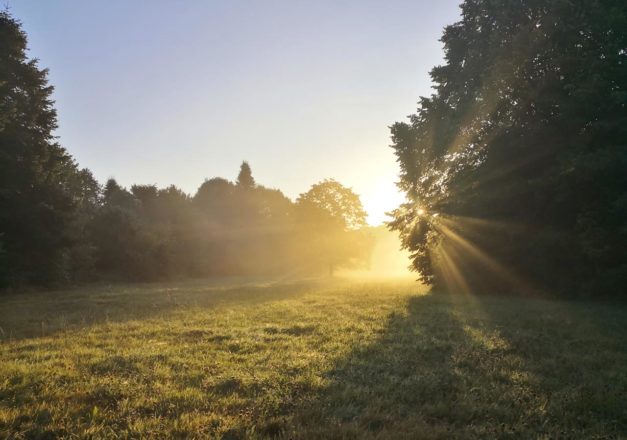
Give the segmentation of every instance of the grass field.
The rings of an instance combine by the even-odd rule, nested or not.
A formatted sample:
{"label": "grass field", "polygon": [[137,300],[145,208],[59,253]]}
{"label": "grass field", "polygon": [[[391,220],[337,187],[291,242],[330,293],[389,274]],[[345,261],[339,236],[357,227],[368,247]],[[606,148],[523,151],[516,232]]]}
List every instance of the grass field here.
{"label": "grass field", "polygon": [[355,438],[552,438],[627,438],[627,307],[608,304],[435,294],[412,282],[259,282],[232,280],[220,283],[192,283],[104,287],[0,296],[0,438]]}

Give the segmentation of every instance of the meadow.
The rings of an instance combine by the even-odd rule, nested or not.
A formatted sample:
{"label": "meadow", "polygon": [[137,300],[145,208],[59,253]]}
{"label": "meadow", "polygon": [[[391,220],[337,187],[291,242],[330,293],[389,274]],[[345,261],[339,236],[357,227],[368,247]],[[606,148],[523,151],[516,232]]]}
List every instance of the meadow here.
{"label": "meadow", "polygon": [[571,438],[591,439],[627,438],[627,307],[611,303],[558,301],[539,298],[457,295],[433,292],[410,280],[383,281],[315,280],[291,281],[234,279],[177,283],[102,286],[61,291],[6,294],[0,300],[0,439],[97,438],[310,438],[366,439]]}

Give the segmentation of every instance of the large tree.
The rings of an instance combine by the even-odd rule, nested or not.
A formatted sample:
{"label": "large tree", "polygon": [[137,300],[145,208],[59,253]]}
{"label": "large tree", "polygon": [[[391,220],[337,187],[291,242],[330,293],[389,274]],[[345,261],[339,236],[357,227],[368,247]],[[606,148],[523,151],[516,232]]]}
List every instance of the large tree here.
{"label": "large tree", "polygon": [[423,281],[472,291],[547,290],[555,293],[602,294],[624,294],[627,290],[627,65],[627,3],[623,0],[466,0],[462,5],[462,20],[446,28],[442,39],[445,50],[445,64],[432,69],[435,94],[421,99],[418,111],[409,121],[392,125],[393,146],[401,169],[400,187],[411,201],[396,209],[390,227],[400,232],[404,247],[411,251],[413,264]]}
{"label": "large tree", "polygon": [[320,224],[327,222],[337,224],[342,230],[353,229],[358,229],[366,225],[366,214],[360,199],[358,195],[349,188],[332,179],[327,179],[311,186],[309,190],[298,197],[297,202],[305,214],[309,219],[313,219]]}
{"label": "large tree", "polygon": [[75,184],[81,177],[71,156],[57,143],[53,133],[57,125],[57,119],[51,96],[53,89],[47,82],[47,70],[39,68],[37,60],[27,58],[27,38],[20,25],[8,12],[4,11],[0,13],[0,234],[4,253],[2,263],[0,284],[45,283],[57,280],[67,275],[69,260],[68,252],[72,239],[71,227],[76,209],[83,201],[85,194],[81,187],[77,189]]}
{"label": "large tree", "polygon": [[366,224],[366,214],[358,195],[335,180],[325,180],[314,185],[306,192],[300,195],[296,202],[296,214],[297,230],[300,235],[297,240],[298,245],[303,251],[298,253],[302,256],[305,265],[310,265],[312,270],[328,269],[331,276],[338,267],[355,265],[361,263],[366,264],[369,256],[371,241],[363,229]]}

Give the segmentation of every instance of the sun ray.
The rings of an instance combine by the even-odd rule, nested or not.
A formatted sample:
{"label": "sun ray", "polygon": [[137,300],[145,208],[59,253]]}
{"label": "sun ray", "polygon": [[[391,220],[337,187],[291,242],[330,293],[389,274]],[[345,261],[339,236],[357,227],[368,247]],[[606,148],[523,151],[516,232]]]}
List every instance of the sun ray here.
{"label": "sun ray", "polygon": [[451,257],[445,247],[446,246],[440,246],[439,253],[442,263],[442,274],[449,291],[460,291],[465,294],[470,294],[471,290],[461,271],[457,265],[454,258]]}
{"label": "sun ray", "polygon": [[460,280],[464,280],[463,286],[467,287],[469,284],[465,278],[463,270],[456,261],[468,261],[468,257],[471,257],[503,281],[511,285],[515,285],[525,291],[530,292],[533,290],[529,283],[524,280],[512,270],[501,263],[491,256],[470,240],[454,230],[455,225],[453,221],[449,219],[441,219],[433,224],[435,229],[443,235],[445,241],[440,245],[439,252],[450,276],[459,284]]}

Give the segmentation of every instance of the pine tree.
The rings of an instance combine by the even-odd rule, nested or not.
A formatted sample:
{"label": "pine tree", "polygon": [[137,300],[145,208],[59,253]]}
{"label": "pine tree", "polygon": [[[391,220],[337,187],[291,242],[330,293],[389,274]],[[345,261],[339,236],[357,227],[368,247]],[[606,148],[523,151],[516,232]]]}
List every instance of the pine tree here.
{"label": "pine tree", "polygon": [[0,231],[3,243],[4,253],[1,284],[46,283],[60,279],[67,275],[67,249],[71,242],[69,229],[77,203],[78,194],[73,194],[73,182],[78,171],[72,157],[56,142],[53,132],[57,125],[56,113],[51,96],[54,88],[47,83],[47,69],[40,69],[36,59],[27,60],[27,38],[20,25],[7,11],[0,12]]}
{"label": "pine tree", "polygon": [[247,161],[243,161],[240,167],[240,171],[237,178],[237,185],[242,188],[249,189],[255,187],[255,181],[252,174],[251,168]]}

